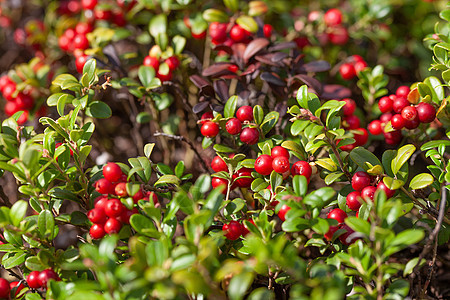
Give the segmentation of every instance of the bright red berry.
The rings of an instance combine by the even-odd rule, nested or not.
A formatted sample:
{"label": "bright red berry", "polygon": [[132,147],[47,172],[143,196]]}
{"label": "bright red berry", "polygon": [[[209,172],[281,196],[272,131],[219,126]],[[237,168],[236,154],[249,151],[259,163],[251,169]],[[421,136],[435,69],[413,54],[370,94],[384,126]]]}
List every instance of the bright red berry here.
{"label": "bright red berry", "polygon": [[26,279],[27,283],[30,288],[35,289],[40,288],[41,286],[39,282],[38,277],[40,273],[39,271],[34,271],[30,272]]}
{"label": "bright red berry", "polygon": [[351,130],[354,129],[358,129],[360,126],[360,120],[357,116],[353,115],[352,115],[345,117],[343,120],[343,126],[347,129]]}
{"label": "bright red berry", "polygon": [[233,174],[233,180],[239,177],[245,176],[247,177],[241,178],[240,178],[234,181],[234,184],[241,188],[248,188],[250,187],[253,180],[251,173],[252,169],[247,168],[243,167],[245,168],[241,168],[236,172],[238,173]]}
{"label": "bright red berry", "polygon": [[219,156],[215,156],[212,161],[211,163],[211,167],[215,172],[226,171],[226,172],[228,171],[228,167],[224,160]]}
{"label": "bright red berry", "polygon": [[165,63],[168,65],[169,69],[173,71],[174,70],[180,65],[180,63],[179,59],[175,56],[171,56],[165,60]]}
{"label": "bright red berry", "polygon": [[42,287],[46,288],[49,281],[51,280],[60,281],[60,279],[57,273],[53,270],[49,268],[50,269],[46,269],[40,272],[38,276],[38,281],[41,287]]}
{"label": "bright red berry", "polygon": [[269,24],[265,24],[263,27],[263,33],[265,37],[269,39],[272,36],[273,26]]}
{"label": "bright red berry", "polygon": [[356,74],[358,74],[369,66],[368,65],[365,61],[359,61],[355,63],[354,66]]}
{"label": "bright red berry", "polygon": [[230,240],[236,240],[241,236],[242,232],[242,225],[238,222],[233,220],[228,223],[223,225],[222,229],[224,232],[226,237]]}
{"label": "bright red berry", "polygon": [[108,197],[104,195],[97,197],[94,201],[94,207],[97,208],[104,210],[104,209],[106,205],[107,200],[108,202]]}
{"label": "bright red berry", "polygon": [[262,175],[268,175],[272,172],[273,168],[272,162],[274,161],[270,155],[260,155],[255,161],[255,171]]}
{"label": "bright red berry", "polygon": [[105,213],[108,217],[113,218],[120,216],[126,208],[119,199],[115,198],[109,200],[108,201],[105,206]]}
{"label": "bright red berry", "polygon": [[93,224],[90,228],[89,233],[92,239],[100,239],[104,237],[106,233],[104,229],[104,224]]}
{"label": "bright red berry", "polygon": [[393,107],[394,112],[399,113],[401,113],[402,109],[410,105],[409,101],[406,98],[402,97],[397,97],[393,102],[392,109]]}
{"label": "bright red berry", "polygon": [[226,123],[226,127],[225,127],[227,132],[232,135],[235,135],[241,132],[242,130],[242,123],[236,118],[230,118]]}
{"label": "bright red berry", "polygon": [[156,193],[152,191],[151,191],[147,192],[147,194],[145,198],[144,196],[144,200],[151,201],[149,200],[151,197],[155,206],[158,202],[158,197]]}
{"label": "bright red berry", "polygon": [[236,42],[245,42],[249,36],[249,32],[236,23],[231,29],[229,34],[230,34],[231,39]]}
{"label": "bright red berry", "polygon": [[34,99],[29,95],[22,93],[18,93],[18,94],[15,100],[17,105],[18,109],[23,110],[29,110],[33,108],[34,104]]}
{"label": "bright red berry", "polygon": [[331,241],[335,232],[339,229],[339,226],[330,226],[328,232],[323,236],[329,241]]}
{"label": "bright red berry", "polygon": [[9,299],[10,293],[11,287],[10,289],[10,284],[6,279],[2,278],[0,278],[0,298],[3,299]]}
{"label": "bright red berry", "polygon": [[201,40],[205,38],[206,36],[206,30],[205,30],[203,31],[202,31],[198,33],[197,33],[193,31],[191,31],[191,33],[192,37],[197,40]]}
{"label": "bright red berry", "polygon": [[392,118],[394,114],[390,112],[386,113],[383,113],[380,117],[380,121],[382,125],[383,126],[384,126],[390,121],[391,121]]}
{"label": "bright red berry", "polygon": [[87,23],[77,23],[75,27],[75,31],[77,34],[86,35],[88,33],[92,32],[93,30],[94,29],[92,24],[85,22]]}
{"label": "bright red berry", "polygon": [[287,206],[289,205],[284,204],[279,210],[277,214],[281,221],[285,221],[285,218],[288,211],[291,210],[291,207]]}
{"label": "bright red berry", "polygon": [[332,44],[339,45],[344,45],[348,42],[349,38],[348,30],[344,27],[342,26],[334,26],[331,31],[332,32],[328,33],[328,38]]}
{"label": "bright red berry", "polygon": [[398,97],[402,97],[406,98],[408,95],[410,91],[410,88],[407,86],[401,86],[397,88],[396,92],[396,96]]}
{"label": "bright red berry", "polygon": [[386,194],[387,198],[389,198],[393,197],[396,191],[394,190],[389,189],[384,183],[383,181],[380,181],[377,186],[378,191],[379,190],[383,190]]}
{"label": "bright red berry", "polygon": [[237,119],[243,123],[246,121],[250,121],[249,122],[253,121],[253,108],[250,106],[242,106],[236,111],[236,115]]}
{"label": "bright red berry", "polygon": [[86,62],[88,60],[89,56],[85,55],[81,55],[77,57],[76,56],[75,62],[76,68],[78,73],[82,74],[83,73],[83,69]]}
{"label": "bright red berry", "polygon": [[108,234],[114,234],[119,232],[122,226],[121,222],[119,221],[115,218],[109,218],[105,224],[104,227],[104,231]]}
{"label": "bright red berry", "polygon": [[114,187],[110,181],[109,181],[105,178],[100,178],[95,184],[95,190],[101,194],[112,194],[114,191]]}
{"label": "bright red berry", "polygon": [[158,70],[160,64],[158,58],[149,56],[147,56],[144,58],[143,65],[145,66],[149,66],[153,68],[154,70]]}
{"label": "bright red berry", "polygon": [[343,111],[344,116],[349,116],[353,115],[356,109],[356,102],[352,99],[348,98],[344,98],[346,99],[340,100],[345,102],[345,104],[342,108],[342,113]]}
{"label": "bright red berry", "polygon": [[382,134],[383,130],[382,128],[381,121],[379,120],[374,120],[368,124],[368,130],[371,134],[376,135]]}
{"label": "bright red berry", "polygon": [[3,97],[8,101],[12,101],[14,99],[13,95],[16,90],[16,84],[14,83],[10,83],[3,87]]}
{"label": "bright red berry", "polygon": [[360,207],[362,203],[361,193],[357,191],[352,191],[354,192],[349,193],[346,198],[346,203],[348,207],[352,210],[356,211],[359,210]]}
{"label": "bright red berry", "polygon": [[115,185],[115,195],[123,198],[128,196],[127,188],[126,187],[127,183],[125,182],[120,182]]}
{"label": "bright red berry", "polygon": [[213,113],[212,111],[208,111],[208,112],[203,113],[201,117],[201,122],[199,123],[203,124],[209,120],[213,119],[214,117]]}
{"label": "bright red berry", "polygon": [[257,143],[259,139],[259,133],[258,129],[251,127],[247,127],[243,129],[240,135],[240,140],[244,143],[248,144],[249,145],[253,145]]}
{"label": "bright red berry", "polygon": [[83,8],[83,9],[88,10],[93,10],[97,4],[99,2],[96,0],[81,0],[81,4]]}
{"label": "bright red berry", "polygon": [[328,213],[327,218],[329,219],[333,219],[337,221],[339,222],[337,223],[343,223],[347,217],[347,214],[342,209],[336,208],[335,208]]}
{"label": "bright red berry", "polygon": [[73,45],[74,49],[80,49],[84,50],[88,48],[89,46],[89,42],[86,36],[81,34],[77,34],[73,40]]}
{"label": "bright red berry", "polygon": [[224,186],[225,189],[221,192],[224,194],[226,194],[227,190],[228,182],[229,181],[223,178],[216,177],[212,177],[211,180],[211,184],[213,188],[216,188],[220,186]]}
{"label": "bright red berry", "polygon": [[[14,296],[17,296],[20,292],[20,291],[26,287],[27,286],[23,285],[25,284],[18,281],[14,281],[10,283],[10,290],[14,292]],[[14,291],[15,288],[15,293]]]}
{"label": "bright red berry", "polygon": [[212,22],[209,26],[209,33],[212,39],[219,43],[223,43],[226,40],[227,36],[227,28],[228,24],[226,23]]}
{"label": "bright red berry", "polygon": [[308,183],[309,183],[311,175],[312,175],[312,169],[308,162],[304,161],[298,161],[294,163],[291,168],[291,173],[293,176],[298,175],[302,175],[306,177]]}
{"label": "bright red berry", "polygon": [[104,166],[102,171],[104,178],[105,178],[111,182],[115,182],[119,181],[123,173],[119,165],[113,162],[109,162]]}
{"label": "bright red berry", "polygon": [[107,221],[107,217],[103,209],[99,208],[96,208],[89,210],[87,214],[88,219],[93,223],[104,223]]}
{"label": "bright red berry", "polygon": [[281,146],[274,146],[276,147],[272,148],[271,153],[272,158],[278,157],[280,156],[287,157],[285,158],[289,159],[290,155],[288,150],[285,148]]}
{"label": "bright red berry", "polygon": [[354,131],[355,146],[362,146],[366,144],[368,140],[368,133],[366,129],[364,128],[357,128],[355,132]]}
{"label": "bright red berry", "polygon": [[204,123],[201,128],[201,134],[206,137],[211,138],[215,137],[219,132],[219,126],[217,123],[209,121],[208,121]]}
{"label": "bright red berry", "polygon": [[406,121],[402,116],[401,114],[395,114],[391,119],[391,124],[393,128],[397,130],[400,130],[405,127]]}
{"label": "bright red berry", "polygon": [[436,115],[436,110],[434,106],[428,103],[422,102],[417,105],[417,112],[420,122],[425,123],[429,123],[433,121],[435,119]]}
{"label": "bright red berry", "polygon": [[356,72],[354,67],[353,64],[349,63],[345,63],[340,66],[339,71],[343,79],[348,80],[349,80],[355,77],[356,76]]}
{"label": "bright red berry", "polygon": [[377,188],[373,186],[367,186],[361,190],[361,197],[365,200],[367,201],[369,198],[372,202],[373,201],[375,192]]}
{"label": "bright red berry", "polygon": [[370,175],[367,173],[363,171],[358,171],[353,175],[351,184],[352,184],[353,189],[356,191],[360,191],[367,186],[369,186],[371,182],[372,179]]}
{"label": "bright red berry", "polygon": [[278,156],[274,158],[273,157],[272,166],[273,170],[278,173],[281,174],[285,173],[285,172],[289,171],[290,168],[289,159],[283,156]]}
{"label": "bright red berry", "polygon": [[393,105],[393,100],[386,96],[384,97],[383,97],[379,100],[378,105],[379,108],[382,113],[387,113],[392,111]]}
{"label": "bright red berry", "polygon": [[342,14],[340,10],[336,8],[333,8],[329,10],[324,14],[324,21],[327,26],[333,26],[340,25],[342,22]]}
{"label": "bright red berry", "polygon": [[401,116],[407,121],[410,121],[416,118],[417,114],[417,111],[415,107],[413,106],[407,106],[403,108],[401,112]]}

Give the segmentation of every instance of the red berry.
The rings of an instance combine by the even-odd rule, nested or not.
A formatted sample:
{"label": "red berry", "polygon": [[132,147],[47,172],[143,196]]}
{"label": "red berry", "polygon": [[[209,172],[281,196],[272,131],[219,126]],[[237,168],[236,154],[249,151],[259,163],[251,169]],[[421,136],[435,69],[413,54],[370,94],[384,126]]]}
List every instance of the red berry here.
{"label": "red berry", "polygon": [[342,209],[336,208],[335,208],[328,213],[327,218],[329,219],[333,219],[337,221],[339,222],[337,223],[343,223],[347,217],[347,214]]}
{"label": "red berry", "polygon": [[405,127],[406,121],[402,116],[401,114],[396,114],[392,117],[391,122],[391,124],[393,128],[397,130],[400,130]]}
{"label": "red berry", "polygon": [[240,135],[240,140],[244,143],[248,144],[249,145],[253,145],[257,143],[259,139],[259,133],[258,129],[251,127],[247,127],[243,129]]}
{"label": "red berry", "polygon": [[12,101],[14,99],[13,95],[16,90],[16,84],[14,83],[10,83],[3,87],[3,97],[8,101]]}
{"label": "red berry", "polygon": [[336,45],[344,45],[348,42],[349,38],[348,32],[346,28],[342,26],[334,26],[336,27],[332,27],[332,29],[330,33],[328,33],[328,38],[330,41],[332,43]]}
{"label": "red berry", "polygon": [[345,117],[343,120],[343,126],[347,129],[351,130],[352,129],[356,129],[360,127],[360,121],[358,117],[354,115],[352,115]]}
{"label": "red berry", "polygon": [[237,72],[239,69],[240,68],[236,65],[233,64],[229,66],[228,67],[227,69],[232,72],[234,73],[238,73]]}
{"label": "red berry", "polygon": [[397,88],[396,92],[396,96],[398,97],[402,97],[406,98],[408,95],[410,91],[410,88],[407,86],[401,86]]}
{"label": "red berry", "polygon": [[201,122],[199,123],[203,124],[208,120],[210,120],[214,118],[213,112],[211,111],[207,111],[209,112],[205,112],[201,117]]}
{"label": "red berry", "polygon": [[58,38],[58,44],[61,49],[61,50],[65,51],[69,51],[70,47],[71,47],[70,45],[71,41],[67,36],[63,35]]}
{"label": "red berry", "polygon": [[6,279],[2,278],[0,278],[0,298],[5,299],[9,299],[10,293],[11,287],[10,289],[10,284]]}
{"label": "red berry", "polygon": [[354,67],[353,64],[349,63],[345,63],[340,66],[339,71],[343,79],[348,80],[349,80],[355,77],[356,76],[356,72]]}
{"label": "red berry", "polygon": [[344,116],[349,116],[353,115],[356,109],[356,102],[352,99],[348,98],[344,98],[346,99],[340,100],[345,102],[345,104],[342,109]]}
{"label": "red berry", "polygon": [[336,8],[333,8],[329,10],[324,14],[324,21],[327,26],[333,26],[340,25],[342,22],[342,14],[340,10]]}
{"label": "red berry", "polygon": [[387,198],[389,198],[393,197],[396,191],[394,190],[389,189],[384,183],[383,181],[380,181],[377,186],[378,191],[379,190],[383,190],[386,194]]}
{"label": "red berry", "polygon": [[107,221],[107,217],[105,213],[104,209],[100,208],[95,208],[90,210],[89,210],[87,214],[88,219],[93,223],[104,223]]}
{"label": "red berry", "polygon": [[115,185],[115,195],[123,198],[128,196],[127,190],[126,187],[126,182],[119,182],[119,183]]}
{"label": "red berry", "polygon": [[253,108],[250,106],[242,106],[236,111],[236,115],[237,119],[243,123],[246,121],[250,121],[249,122],[253,121]]}
{"label": "red berry", "polygon": [[34,99],[30,96],[19,92],[15,100],[16,102],[16,104],[19,110],[29,110],[33,108],[34,104]]}
{"label": "red berry", "polygon": [[405,107],[410,105],[409,101],[406,98],[402,97],[397,97],[393,102],[392,109],[393,107],[394,112],[399,113],[401,113],[402,109]]}
{"label": "red berry", "polygon": [[358,74],[369,66],[368,65],[365,61],[359,61],[355,63],[354,66],[356,74]]}
{"label": "red berry", "polygon": [[360,207],[362,203],[361,193],[357,191],[352,191],[354,192],[349,193],[346,198],[346,203],[348,207],[352,210],[356,211],[359,210]]}
{"label": "red berry", "polygon": [[417,128],[420,124],[420,120],[418,115],[416,115],[414,119],[410,120],[407,120],[405,124],[405,128],[409,129],[410,130]]}
{"label": "red berry", "polygon": [[292,208],[287,205],[285,203],[279,210],[277,214],[281,221],[285,221],[285,217],[287,213],[287,212]]}
{"label": "red berry", "polygon": [[255,161],[255,171],[262,175],[268,175],[272,172],[273,168],[273,163],[272,165],[273,160],[271,156],[269,155],[260,155]]}
{"label": "red berry", "polygon": [[393,105],[393,100],[386,96],[384,97],[383,97],[379,100],[378,105],[379,108],[382,113],[387,113],[392,111]]}
{"label": "red berry", "polygon": [[283,156],[278,156],[274,158],[273,157],[272,166],[273,170],[278,173],[281,174],[285,173],[285,172],[289,171],[290,168],[289,159]]}
{"label": "red berry", "polygon": [[90,228],[89,233],[92,239],[100,239],[104,237],[106,233],[104,229],[104,224],[93,224]]}
{"label": "red berry", "polygon": [[223,178],[216,177],[212,177],[211,180],[211,184],[213,188],[216,188],[220,186],[224,186],[226,188],[221,192],[224,194],[226,194],[227,190],[228,182],[229,181]]}
{"label": "red berry", "polygon": [[436,115],[436,110],[434,106],[428,103],[422,102],[417,105],[417,112],[420,122],[425,123],[429,123],[433,121],[435,119]]}
{"label": "red berry", "polygon": [[104,231],[108,234],[114,234],[119,232],[122,226],[121,222],[114,218],[109,218],[105,224],[104,225]]}
{"label": "red berry", "polygon": [[211,164],[211,168],[216,172],[224,171],[226,172],[228,171],[228,167],[224,160],[219,156],[215,156],[212,161]]}
{"label": "red berry", "polygon": [[339,236],[340,241],[345,245],[349,245],[353,243],[358,238],[353,238],[349,239],[349,236],[353,234],[354,232],[354,230],[350,228],[347,224],[341,224],[340,228],[338,229],[344,229],[346,232],[343,234]]}
{"label": "red berry", "polygon": [[79,34],[77,35],[76,35],[73,41],[74,50],[75,49],[80,49],[84,50],[88,48],[89,46],[89,42],[86,36],[84,35]]}
{"label": "red berry", "polygon": [[83,9],[88,10],[93,10],[97,4],[99,2],[96,0],[81,0],[81,4],[83,8]]}
{"label": "red berry", "polygon": [[395,145],[399,143],[402,139],[402,134],[400,130],[397,130],[389,132],[384,132],[383,134],[385,138],[387,144],[391,145]]}
{"label": "red berry", "polygon": [[51,280],[60,281],[60,279],[57,273],[53,270],[49,268],[50,269],[46,269],[40,272],[37,279],[41,287],[46,288],[49,281]]}
{"label": "red berry", "polygon": [[382,134],[383,130],[382,128],[381,121],[379,120],[374,120],[368,124],[368,130],[371,134],[376,135]]}
{"label": "red berry", "polygon": [[95,190],[101,194],[112,194],[114,191],[114,187],[110,181],[109,181],[105,178],[100,178],[95,184]]}
{"label": "red berry", "polygon": [[180,63],[179,59],[175,56],[171,56],[165,60],[165,63],[168,65],[169,69],[173,71],[174,70],[180,65]]}
{"label": "red berry", "polygon": [[355,146],[361,146],[366,144],[368,140],[368,133],[366,129],[362,128],[357,128],[355,132],[354,131]]}
{"label": "red berry", "polygon": [[11,116],[15,113],[19,111],[19,109],[16,102],[9,101],[5,103],[4,109],[5,113],[7,116]]}
{"label": "red berry", "polygon": [[105,210],[104,208],[105,213],[108,217],[113,218],[120,216],[126,208],[119,199],[115,198],[108,200],[105,206]]}
{"label": "red berry", "polygon": [[94,29],[92,24],[87,22],[85,23],[77,23],[77,25],[75,27],[75,32],[78,34],[82,35],[86,35],[88,33],[92,32],[93,30]]}
{"label": "red berry", "polygon": [[392,119],[393,115],[391,112],[387,112],[389,113],[385,113],[380,116],[380,121],[383,127]]}
{"label": "red berry", "polygon": [[132,198],[134,202],[135,203],[136,203],[140,200],[144,198],[144,194],[142,190],[141,189],[133,195]]}
{"label": "red berry", "polygon": [[24,287],[25,289],[25,287],[24,283],[22,283],[18,281],[14,281],[10,283],[10,288],[12,292],[15,287],[14,297],[15,296],[17,296]]}
{"label": "red berry", "polygon": [[234,181],[234,184],[241,188],[248,188],[250,187],[253,180],[252,176],[251,178],[251,173],[252,169],[247,168],[243,167],[245,168],[241,168],[236,172],[238,173],[233,174],[233,180],[239,177],[244,176],[248,176],[245,178],[240,178]]}
{"label": "red berry", "polygon": [[415,107],[413,106],[407,106],[403,108],[401,112],[401,116],[407,121],[410,121],[416,118],[417,114],[417,111]]}
{"label": "red berry", "polygon": [[274,146],[276,147],[272,148],[271,153],[272,158],[275,158],[280,156],[287,157],[285,158],[289,159],[290,155],[288,150],[281,146]]}
{"label": "red berry", "polygon": [[328,232],[323,236],[329,241],[331,241],[334,234],[339,228],[339,226],[330,226]]}
{"label": "red berry", "polygon": [[365,200],[371,199],[369,200],[373,201],[375,192],[377,188],[373,186],[367,186],[361,190],[361,197]]}
{"label": "red berry", "polygon": [[238,222],[233,220],[228,223],[223,225],[222,229],[224,232],[226,237],[230,240],[236,240],[241,236],[242,230],[242,225]]}
{"label": "red berry", "polygon": [[83,73],[83,69],[86,62],[88,60],[89,56],[85,55],[81,55],[77,57],[76,58],[75,62],[76,68],[78,73],[82,74]]}
{"label": "red berry", "polygon": [[235,24],[231,29],[229,34],[231,39],[236,42],[245,42],[249,36],[249,32],[240,26],[241,25]]}
{"label": "red berry", "polygon": [[358,171],[353,175],[351,184],[352,184],[353,189],[356,191],[360,191],[367,186],[369,186],[371,182],[372,178],[371,177],[368,173],[362,171]]}
{"label": "red berry", "polygon": [[201,134],[206,137],[211,138],[215,137],[219,132],[219,125],[216,123],[209,121],[208,121],[204,123],[201,128]]}
{"label": "red berry", "polygon": [[158,197],[155,192],[151,191],[149,191],[144,198],[144,200],[149,201],[151,197],[155,206],[158,202]]}
{"label": "red berry", "polygon": [[154,68],[152,69],[158,70],[160,64],[158,58],[149,56],[147,56],[144,58],[143,65],[145,66],[149,66]]}
{"label": "red berry", "polygon": [[109,162],[104,166],[102,171],[104,178],[105,178],[111,182],[118,182],[123,174],[121,169],[119,165],[113,162]]}
{"label": "red berry", "polygon": [[38,277],[40,273],[39,271],[34,271],[30,272],[26,279],[27,283],[30,288],[35,289],[40,288],[41,286],[38,280]]}
{"label": "red berry", "polygon": [[130,217],[134,214],[138,214],[140,212],[135,208],[131,209],[133,210],[126,210],[117,218],[118,220],[119,221],[124,224],[129,224]]}
{"label": "red berry", "polygon": [[265,24],[263,27],[263,33],[265,37],[269,39],[272,36],[273,26],[269,24]]}
{"label": "red berry", "polygon": [[242,123],[236,118],[232,118],[226,122],[226,127],[225,127],[227,132],[232,135],[235,135],[241,132],[242,130]]}
{"label": "red berry", "polygon": [[156,77],[160,79],[162,83],[163,82],[169,81],[171,80],[173,75],[171,70],[169,68],[169,72],[166,74],[161,73],[158,68],[158,71],[156,73]]}
{"label": "red berry", "polygon": [[304,161],[298,161],[294,163],[291,168],[291,173],[293,176],[298,175],[302,175],[306,177],[308,183],[309,183],[311,175],[312,175],[312,169],[308,162]]}
{"label": "red berry", "polygon": [[94,11],[94,15],[95,19],[99,20],[103,20],[107,21],[111,19],[112,17],[112,12],[109,10],[97,9],[95,10]]}
{"label": "red berry", "polygon": [[0,92],[4,93],[3,92],[3,90],[5,86],[9,84],[13,84],[15,85],[13,81],[10,79],[8,75],[4,75],[0,77]]}
{"label": "red berry", "polygon": [[227,28],[228,24],[226,23],[212,22],[209,26],[209,33],[212,39],[219,43],[223,43],[226,40],[227,36]]}
{"label": "red berry", "polygon": [[94,207],[97,208],[104,210],[104,209],[106,205],[107,200],[108,202],[108,197],[104,195],[97,197],[94,201]]}
{"label": "red berry", "polygon": [[192,31],[191,30],[191,34],[194,39],[201,40],[205,38],[206,36],[206,30],[199,33],[196,33]]}

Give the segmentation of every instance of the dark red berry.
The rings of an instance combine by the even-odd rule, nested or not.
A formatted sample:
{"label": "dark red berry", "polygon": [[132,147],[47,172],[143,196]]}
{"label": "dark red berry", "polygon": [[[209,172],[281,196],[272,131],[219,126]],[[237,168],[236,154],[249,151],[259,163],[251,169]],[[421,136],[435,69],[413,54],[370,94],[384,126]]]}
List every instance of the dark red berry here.
{"label": "dark red berry", "polygon": [[340,10],[336,8],[331,8],[333,9],[329,9],[324,15],[324,21],[327,26],[333,26],[340,25],[342,22],[342,14]]}
{"label": "dark red berry", "polygon": [[109,200],[108,201],[105,206],[105,213],[108,217],[112,218],[120,216],[126,208],[119,199],[115,198]]}
{"label": "dark red berry", "polygon": [[329,32],[327,36],[331,43],[337,45],[344,45],[348,42],[349,38],[348,30],[345,27],[341,26],[334,26],[329,28],[332,30]]}
{"label": "dark red berry", "polygon": [[349,63],[345,63],[340,66],[339,71],[343,79],[348,80],[349,80],[355,77],[356,76],[356,72],[354,67],[353,64]]}
{"label": "dark red berry", "polygon": [[333,219],[337,221],[339,222],[337,223],[343,223],[347,217],[347,214],[342,209],[336,208],[335,208],[328,213],[327,218],[329,219]]}
{"label": "dark red berry", "polygon": [[345,104],[342,109],[344,116],[349,116],[353,115],[356,109],[356,102],[352,99],[348,98],[344,98],[346,99],[340,100],[345,102]]}
{"label": "dark red berry", "polygon": [[240,140],[244,143],[248,144],[249,145],[253,145],[257,143],[259,139],[259,133],[258,129],[251,127],[247,127],[243,129],[240,135]]}
{"label": "dark red berry", "polygon": [[219,125],[216,123],[211,121],[207,121],[202,125],[201,130],[202,135],[206,137],[211,138],[215,137],[219,132]]}
{"label": "dark red berry", "polygon": [[38,277],[40,273],[39,271],[34,271],[30,272],[26,279],[28,286],[33,289],[37,289],[41,287],[41,286],[39,282]]}
{"label": "dark red berry", "polygon": [[50,269],[46,269],[42,271],[41,271],[38,277],[38,281],[41,287],[42,287],[46,288],[49,281],[51,280],[60,281],[60,279],[58,275],[54,270]]}
{"label": "dark red berry", "polygon": [[402,116],[401,114],[396,114],[392,117],[391,122],[391,124],[394,129],[399,130],[400,130],[405,127],[406,121]]}
{"label": "dark red berry", "polygon": [[368,140],[368,133],[366,129],[364,128],[357,128],[355,132],[354,131],[355,146],[362,146],[366,144]]}
{"label": "dark red berry", "polygon": [[260,155],[255,161],[255,171],[262,175],[268,175],[272,172],[273,168],[272,164],[273,160],[271,156],[269,155]]}
{"label": "dark red berry", "polygon": [[175,70],[180,64],[180,63],[179,59],[175,56],[171,56],[165,60],[165,62],[168,66],[170,70]]}
{"label": "dark red berry", "polygon": [[90,228],[89,233],[92,239],[100,239],[104,237],[106,233],[104,229],[104,224],[93,224]]}
{"label": "dark red berry", "polygon": [[372,201],[373,201],[375,192],[377,188],[373,186],[367,186],[361,190],[361,197],[366,201],[370,199]]}
{"label": "dark red berry", "polygon": [[416,108],[417,110],[417,112],[420,122],[425,123],[429,123],[433,121],[435,119],[436,115],[436,110],[434,106],[428,103],[422,102],[418,104]]}
{"label": "dark red berry", "polygon": [[362,203],[361,193],[357,191],[352,191],[354,192],[349,193],[346,198],[346,203],[348,207],[352,210],[356,211],[359,210],[360,207]]}
{"label": "dark red berry", "polygon": [[226,172],[228,171],[228,167],[224,160],[219,156],[215,156],[212,161],[211,163],[211,167],[215,172],[226,171]]}
{"label": "dark red berry", "polygon": [[111,182],[115,182],[119,181],[123,173],[119,165],[113,162],[109,162],[104,166],[103,167],[102,171],[104,178]]}
{"label": "dark red berry", "polygon": [[279,210],[277,214],[281,221],[285,221],[285,218],[288,211],[291,210],[291,207],[287,206],[289,205],[284,204]]}
{"label": "dark red berry", "polygon": [[415,118],[411,120],[407,120],[405,123],[405,128],[409,129],[410,130],[417,128],[420,124],[420,120],[418,115],[416,114]]}
{"label": "dark red berry", "polygon": [[226,237],[230,240],[236,240],[241,236],[242,232],[242,225],[238,222],[233,220],[228,223],[223,225],[222,229],[224,232]]}
{"label": "dark red berry", "polygon": [[302,175],[306,177],[308,183],[309,183],[311,175],[312,175],[312,169],[308,162],[304,161],[298,161],[294,163],[291,168],[291,172],[292,176],[298,175]]}
{"label": "dark red berry", "polygon": [[117,216],[118,221],[119,221],[124,224],[130,224],[129,219],[130,221],[130,217],[134,214],[138,214],[140,212],[135,208],[131,209],[133,210],[128,210],[128,209],[123,212],[118,218]]}
{"label": "dark red berry", "polygon": [[271,153],[272,158],[274,158],[280,156],[287,157],[285,158],[289,159],[290,155],[288,150],[281,146],[274,146],[276,147],[272,148]]}
{"label": "dark red berry", "polygon": [[236,23],[231,29],[229,34],[231,39],[236,42],[245,42],[249,36],[249,32]]}
{"label": "dark red berry", "polygon": [[339,226],[330,226],[328,232],[323,236],[329,241],[331,241],[335,232],[339,229]]}
{"label": "dark red berry", "polygon": [[380,181],[377,186],[378,191],[379,190],[383,190],[386,194],[387,198],[389,198],[393,197],[396,191],[394,190],[389,189],[384,183],[383,181]]}
{"label": "dark red berry", "polygon": [[236,172],[238,173],[233,174],[233,180],[239,177],[245,176],[247,177],[241,178],[240,178],[234,181],[234,184],[241,188],[248,188],[250,187],[253,180],[251,173],[252,169],[247,168],[243,167],[245,168],[241,168]]}
{"label": "dark red berry", "polygon": [[417,114],[417,111],[415,107],[413,106],[407,106],[403,108],[401,112],[401,116],[407,121],[410,121],[416,118]]}
{"label": "dark red berry", "polygon": [[352,129],[356,129],[360,127],[360,120],[357,116],[353,115],[352,115],[345,117],[343,120],[343,124],[344,128],[351,130]]}
{"label": "dark red berry", "polygon": [[16,104],[19,110],[29,110],[33,108],[34,104],[34,99],[30,96],[26,94],[20,93],[19,92],[15,100],[16,102]]}
{"label": "dark red berry", "polygon": [[96,208],[89,210],[87,214],[88,219],[93,223],[105,223],[107,219],[107,217],[103,209],[99,208]]}
{"label": "dark red berry", "polygon": [[393,100],[386,96],[384,97],[383,97],[379,100],[378,105],[379,108],[382,113],[388,113],[392,111],[393,105]]}
{"label": "dark red berry", "polygon": [[95,190],[101,194],[112,194],[114,191],[114,187],[110,181],[109,181],[105,178],[100,178],[95,184]]}
{"label": "dark red berry", "polygon": [[352,237],[351,239],[350,237],[354,232],[354,230],[350,228],[347,224],[341,224],[340,229],[344,229],[345,231],[345,233],[339,236],[340,241],[345,245],[349,245],[355,242],[357,238]]}
{"label": "dark red berry", "polygon": [[368,130],[371,134],[376,135],[382,134],[383,130],[380,120],[374,120],[368,124]]}
{"label": "dark red berry", "polygon": [[236,111],[236,115],[237,119],[243,123],[246,121],[253,121],[253,108],[250,106],[242,106]]}
{"label": "dark red berry", "polygon": [[121,222],[114,218],[109,218],[105,224],[104,227],[104,231],[108,234],[114,234],[119,232],[122,226]]}
{"label": "dark red berry", "polygon": [[285,173],[285,172],[289,171],[290,168],[289,159],[283,156],[278,156],[274,158],[273,157],[272,166],[273,170],[278,173],[281,174]]}
{"label": "dark red berry", "polygon": [[241,132],[242,130],[242,123],[236,118],[232,118],[226,122],[226,127],[225,127],[227,132],[232,135],[235,135]]}
{"label": "dark red berry", "polygon": [[209,33],[212,39],[219,43],[223,43],[226,40],[227,36],[227,28],[228,24],[226,23],[212,22],[209,26]]}
{"label": "dark red berry", "polygon": [[402,134],[400,130],[394,130],[396,131],[384,132],[383,134],[385,138],[386,143],[390,145],[395,145],[399,143],[402,139]]}
{"label": "dark red berry", "polygon": [[356,191],[360,191],[367,186],[369,186],[371,182],[372,178],[371,177],[368,173],[362,171],[358,171],[353,175],[351,184],[352,184],[353,189]]}
{"label": "dark red berry", "polygon": [[401,113],[402,109],[410,105],[409,101],[406,98],[402,97],[397,97],[393,102],[393,103],[392,107],[395,113]]}
{"label": "dark red berry", "polygon": [[11,288],[10,289],[10,284],[6,279],[2,278],[0,278],[0,299],[9,299]]}

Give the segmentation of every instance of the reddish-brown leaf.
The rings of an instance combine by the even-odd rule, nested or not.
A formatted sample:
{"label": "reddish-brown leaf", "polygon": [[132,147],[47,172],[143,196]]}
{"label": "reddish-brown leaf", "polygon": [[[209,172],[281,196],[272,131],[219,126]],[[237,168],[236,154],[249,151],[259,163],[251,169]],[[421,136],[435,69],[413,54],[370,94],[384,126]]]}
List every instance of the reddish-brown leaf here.
{"label": "reddish-brown leaf", "polygon": [[264,38],[257,38],[253,40],[247,45],[247,46],[243,54],[243,58],[245,62],[247,62],[256,54],[269,45],[269,40],[268,40]]}

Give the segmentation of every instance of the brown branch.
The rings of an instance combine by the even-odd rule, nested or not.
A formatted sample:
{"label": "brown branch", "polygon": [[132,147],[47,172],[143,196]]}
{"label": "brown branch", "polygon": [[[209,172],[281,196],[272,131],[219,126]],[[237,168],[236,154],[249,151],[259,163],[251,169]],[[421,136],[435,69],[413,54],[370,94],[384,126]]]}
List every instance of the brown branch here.
{"label": "brown branch", "polygon": [[3,204],[4,204],[3,206],[11,207],[11,202],[10,204],[9,199],[5,192],[4,193],[3,187],[4,186],[0,185],[0,198]]}

